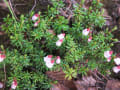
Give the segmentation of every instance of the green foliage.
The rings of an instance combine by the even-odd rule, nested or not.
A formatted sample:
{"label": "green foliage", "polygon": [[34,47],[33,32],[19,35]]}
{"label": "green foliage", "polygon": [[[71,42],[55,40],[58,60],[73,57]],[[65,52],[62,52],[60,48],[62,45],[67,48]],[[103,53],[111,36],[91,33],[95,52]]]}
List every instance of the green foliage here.
{"label": "green foliage", "polygon": [[[61,67],[66,74],[66,78],[71,79],[77,77],[78,74],[86,75],[89,70],[92,70],[97,69],[103,73],[105,74],[109,70],[112,68],[113,64],[112,62],[110,63],[106,62],[106,60],[104,56],[104,51],[110,50],[110,47],[113,46],[110,42],[116,40],[111,38],[114,36],[107,30],[109,29],[96,31],[96,27],[97,27],[101,28],[104,24],[104,19],[102,16],[102,12],[100,12],[101,3],[98,3],[97,0],[93,0],[93,2],[89,9],[85,9],[81,6],[84,2],[84,0],[82,0],[82,3],[77,7],[73,9],[74,14],[73,21],[71,26],[69,25],[69,21],[63,16],[58,15],[60,14],[59,9],[62,7],[64,7],[64,3],[60,0],[59,3],[57,0],[53,0],[53,5],[52,7],[48,7],[48,11],[43,15],[41,15],[39,11],[40,18],[40,22],[37,27],[34,27],[34,23],[31,19],[34,13],[30,13],[32,14],[28,16],[21,15],[20,20],[20,21],[15,22],[13,18],[12,18],[8,15],[4,20],[5,24],[1,27],[8,35],[9,36],[11,45],[6,49],[6,58],[4,62],[1,62],[6,64],[8,69],[7,68],[8,76],[7,74],[8,82],[7,81],[8,85],[9,88],[14,77],[17,79],[18,83],[17,90],[21,90],[25,89],[32,90],[39,88],[39,90],[46,90],[50,88],[50,84],[51,80],[47,78],[45,72],[51,70],[59,70]],[[61,64],[57,65],[54,65],[52,69],[47,68],[44,61],[44,57],[48,55],[59,56],[61,57]],[[60,47],[56,47],[57,35],[64,32],[66,34],[65,38],[61,46]],[[89,36],[86,36],[82,35],[82,31],[87,28],[91,28],[92,32],[91,34],[93,38],[91,42],[88,42],[88,40]],[[48,32],[51,28],[56,35]]]}

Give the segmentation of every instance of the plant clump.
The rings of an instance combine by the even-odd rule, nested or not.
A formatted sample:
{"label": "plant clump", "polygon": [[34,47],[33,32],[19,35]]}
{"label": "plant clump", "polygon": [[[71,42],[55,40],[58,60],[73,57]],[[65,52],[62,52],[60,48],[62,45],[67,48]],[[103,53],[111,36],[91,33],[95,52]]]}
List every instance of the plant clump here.
{"label": "plant clump", "polygon": [[[5,64],[7,69],[7,88],[10,88],[20,90],[26,89],[35,90],[37,89],[42,90],[42,89],[46,90],[50,88],[52,80],[48,78],[46,74],[44,74],[48,71],[53,71],[60,70],[62,67],[63,72],[67,75],[65,77],[70,80],[70,79],[75,78],[80,74],[81,75],[86,75],[88,71],[92,71],[92,70],[96,69],[102,73],[105,74],[112,70],[113,69],[117,73],[120,69],[116,70],[117,67],[113,68],[114,64],[114,59],[115,55],[111,49],[111,46],[113,46],[113,42],[117,40],[113,38],[112,32],[114,29],[110,31],[107,29],[102,30],[102,25],[103,27],[105,21],[103,16],[102,15],[101,8],[102,4],[97,0],[93,0],[91,5],[90,7],[86,9],[82,7],[84,3],[84,0],[82,0],[81,4],[76,4],[72,11],[73,11],[72,21],[71,25],[69,19],[61,15],[60,14],[60,9],[66,6],[65,5],[62,1],[63,0],[53,0],[53,6],[49,7],[45,14],[41,14],[41,12],[36,13],[32,12],[31,14],[26,16],[22,15],[21,16],[19,21],[16,21],[8,15],[4,20],[5,24],[3,25],[2,26],[2,30],[6,32],[8,35],[10,39],[10,47],[9,45],[7,49],[1,49],[5,51],[5,56],[0,56],[0,65],[1,69],[4,64]],[[96,27],[100,27],[100,30],[97,30]],[[5,57],[4,61],[3,62],[3,57]],[[116,64],[118,63],[120,62],[116,62]]]}

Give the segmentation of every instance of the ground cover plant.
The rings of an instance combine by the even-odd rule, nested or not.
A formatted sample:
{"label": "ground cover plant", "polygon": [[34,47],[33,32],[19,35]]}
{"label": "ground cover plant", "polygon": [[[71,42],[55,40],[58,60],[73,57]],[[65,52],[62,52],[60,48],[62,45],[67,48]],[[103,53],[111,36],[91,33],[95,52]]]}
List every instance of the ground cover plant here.
{"label": "ground cover plant", "polygon": [[[38,89],[41,90],[45,90],[49,89],[54,81],[48,78],[46,74],[45,75],[46,71],[56,71],[62,69],[65,74],[66,74],[65,78],[69,80],[73,78],[77,78],[78,75],[87,75],[87,71],[97,70],[103,74],[106,74],[113,69],[115,73],[118,73],[120,69],[119,66],[113,67],[115,66],[114,61],[118,66],[120,58],[116,58],[116,54],[111,50],[113,43],[111,42],[115,42],[118,40],[113,38],[112,32],[116,29],[108,30],[110,29],[101,29],[105,22],[103,15],[102,17],[103,12],[101,10],[102,5],[98,0],[93,0],[89,8],[83,8],[84,0],[82,0],[80,4],[76,4],[73,8],[72,23],[70,23],[70,19],[60,15],[60,9],[65,7],[64,1],[60,0],[52,0],[52,6],[48,6],[48,10],[44,13],[40,12],[36,13],[33,12],[29,15],[21,15],[19,21],[16,21],[14,17],[9,15],[4,19],[5,24],[2,26],[2,30],[6,32],[6,33],[10,39],[10,45],[5,50],[3,44],[1,47],[0,58],[1,56],[0,63],[0,68],[3,68],[3,66],[6,66],[7,80],[4,79],[4,74],[0,74],[0,77],[5,84],[7,89],[28,90],[34,90]],[[99,28],[99,30],[96,29]]]}

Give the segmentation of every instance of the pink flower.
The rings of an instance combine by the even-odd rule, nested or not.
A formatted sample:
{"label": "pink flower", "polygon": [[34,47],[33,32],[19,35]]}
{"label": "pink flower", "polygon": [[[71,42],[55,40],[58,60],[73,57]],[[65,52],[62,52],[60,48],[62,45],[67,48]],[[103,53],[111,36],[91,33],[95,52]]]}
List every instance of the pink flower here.
{"label": "pink flower", "polygon": [[52,58],[52,55],[46,55],[48,56],[44,57],[44,61],[46,62],[50,62]]}
{"label": "pink flower", "polygon": [[114,68],[113,66],[113,70],[116,74],[117,73],[120,71],[120,66],[115,66]]}
{"label": "pink flower", "polygon": [[36,14],[32,16],[32,20],[34,21],[38,19],[39,15],[40,14]]}
{"label": "pink flower", "polygon": [[54,64],[54,60],[52,60],[52,55],[46,55],[48,56],[44,57],[45,64],[48,68],[52,68]]}
{"label": "pink flower", "polygon": [[60,56],[57,56],[56,63],[59,64],[60,64],[61,58],[60,60]]}
{"label": "pink flower", "polygon": [[89,29],[84,29],[82,32],[82,34],[86,36],[90,33],[90,29],[88,28]]}
{"label": "pink flower", "polygon": [[54,60],[51,60],[51,64],[54,64]]}
{"label": "pink flower", "polygon": [[39,22],[35,22],[34,25],[34,27],[37,27]]}
{"label": "pink flower", "polygon": [[64,39],[61,39],[56,42],[56,46],[61,46],[61,44],[62,44]]}
{"label": "pink flower", "polygon": [[88,38],[88,42],[90,42],[92,40],[92,36]]}
{"label": "pink flower", "polygon": [[104,57],[107,58],[108,58],[112,55],[113,51],[105,51],[104,53]]}
{"label": "pink flower", "polygon": [[4,54],[0,54],[0,62],[2,62],[6,57]]}
{"label": "pink flower", "polygon": [[114,59],[114,61],[116,65],[120,65],[120,58],[118,57]]}
{"label": "pink flower", "polygon": [[13,80],[11,87],[11,89],[16,89],[17,85],[17,80]]}
{"label": "pink flower", "polygon": [[2,82],[0,82],[0,88],[4,88],[2,87],[4,86]]}
{"label": "pink flower", "polygon": [[48,68],[52,68],[54,64],[50,63],[46,63],[46,65]]}
{"label": "pink flower", "polygon": [[51,58],[52,58],[52,55],[49,55],[46,57]]}
{"label": "pink flower", "polygon": [[64,39],[65,35],[65,33],[62,33],[56,36],[60,39]]}
{"label": "pink flower", "polygon": [[111,57],[109,57],[108,59],[107,57],[107,62],[110,62],[111,61]]}
{"label": "pink flower", "polygon": [[50,60],[50,62],[46,62],[46,66],[49,68],[52,68],[54,64],[54,60]]}

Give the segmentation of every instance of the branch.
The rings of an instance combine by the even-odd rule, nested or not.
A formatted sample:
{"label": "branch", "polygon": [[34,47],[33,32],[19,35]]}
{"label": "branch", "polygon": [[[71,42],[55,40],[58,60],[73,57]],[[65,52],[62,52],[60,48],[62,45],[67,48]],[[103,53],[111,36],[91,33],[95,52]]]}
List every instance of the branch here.
{"label": "branch", "polygon": [[16,15],[12,6],[11,0],[9,0],[9,5],[15,18],[17,20],[19,20]]}
{"label": "branch", "polygon": [[34,0],[34,4],[32,8],[29,13],[31,13],[34,9],[36,6],[36,0]]}
{"label": "branch", "polygon": [[4,88],[5,90],[5,86],[6,78],[6,67],[4,63],[4,77],[5,81],[4,82]]}

